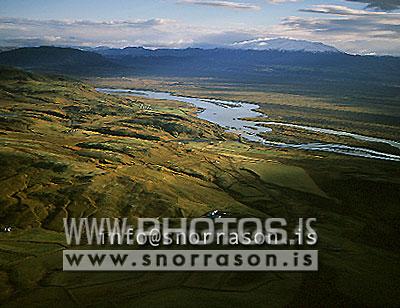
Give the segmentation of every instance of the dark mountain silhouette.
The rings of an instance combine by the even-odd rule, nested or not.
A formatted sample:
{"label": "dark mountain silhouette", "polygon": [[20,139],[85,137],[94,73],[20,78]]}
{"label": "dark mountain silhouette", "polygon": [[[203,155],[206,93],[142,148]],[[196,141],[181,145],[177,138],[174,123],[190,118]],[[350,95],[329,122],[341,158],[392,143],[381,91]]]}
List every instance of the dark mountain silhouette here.
{"label": "dark mountain silhouette", "polygon": [[30,70],[81,75],[84,74],[101,74],[121,69],[120,66],[103,57],[102,55],[92,52],[69,48],[51,47],[44,46],[40,47],[20,48],[0,53],[0,64],[18,67]]}

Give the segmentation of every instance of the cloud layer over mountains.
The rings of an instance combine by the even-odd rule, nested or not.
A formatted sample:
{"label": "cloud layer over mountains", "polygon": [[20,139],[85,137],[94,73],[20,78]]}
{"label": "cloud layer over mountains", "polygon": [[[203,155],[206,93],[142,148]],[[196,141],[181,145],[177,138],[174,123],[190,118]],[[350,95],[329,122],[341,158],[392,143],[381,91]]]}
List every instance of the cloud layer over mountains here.
{"label": "cloud layer over mountains", "polygon": [[[10,17],[0,17],[0,46],[29,46],[46,45],[69,46],[97,46],[104,45],[116,47],[135,46],[143,46],[151,48],[168,47],[172,48],[193,47],[213,48],[218,47],[230,47],[236,42],[255,40],[262,38],[273,38],[284,37],[321,42],[351,53],[370,54],[385,54],[400,55],[400,13],[392,11],[399,8],[399,0],[378,1],[356,0],[347,0],[351,2],[365,3],[368,9],[355,9],[344,5],[321,4],[306,6],[305,2],[298,14],[282,18],[278,23],[272,25],[252,24],[224,24],[219,26],[206,24],[198,25],[175,19],[159,18],[124,20],[81,20],[37,19]],[[249,10],[259,12],[260,7],[252,3],[229,1],[178,0],[174,5],[186,5],[207,7],[211,10],[233,9],[238,14]]]}

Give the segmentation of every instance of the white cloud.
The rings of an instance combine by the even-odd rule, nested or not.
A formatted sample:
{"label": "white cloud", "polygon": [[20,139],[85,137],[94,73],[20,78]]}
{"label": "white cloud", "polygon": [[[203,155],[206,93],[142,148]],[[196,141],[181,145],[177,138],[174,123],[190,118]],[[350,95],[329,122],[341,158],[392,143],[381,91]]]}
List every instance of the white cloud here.
{"label": "white cloud", "polygon": [[157,41],[161,43],[173,41],[178,41],[173,33],[173,29],[177,27],[176,22],[172,20],[158,18],[142,20],[122,20],[100,21],[78,20],[40,20],[20,18],[14,18],[0,17],[0,45],[26,45],[30,46],[43,45],[74,45],[95,46],[99,45],[122,46],[133,44],[140,44],[153,43]]}
{"label": "white cloud", "polygon": [[56,27],[88,26],[123,26],[143,28],[146,27],[151,27],[173,23],[174,21],[167,19],[156,18],[144,20],[123,20],[101,21],[79,20],[40,20],[21,18],[16,18],[0,17],[0,25],[17,26],[44,26],[44,25]]}
{"label": "white cloud", "polygon": [[243,10],[259,10],[260,8],[259,6],[250,4],[248,3],[242,3],[230,1],[206,0],[181,0],[176,2],[179,4],[187,4],[205,6],[218,7],[230,9]]}
{"label": "white cloud", "polygon": [[311,39],[333,45],[342,50],[353,53],[371,53],[400,55],[400,13],[376,12],[364,10],[357,10],[343,6],[329,5],[314,5],[307,9],[300,10],[304,12],[314,13],[314,17],[307,17],[291,16],[284,19],[278,27],[280,31],[286,33],[290,36],[298,38]]}
{"label": "white cloud", "polygon": [[358,16],[392,16],[396,16],[399,14],[395,13],[378,12],[370,11],[353,9],[345,6],[335,5],[314,5],[310,8],[306,9],[301,9],[299,10],[303,12],[314,13],[329,14],[334,15],[351,16],[349,15]]}
{"label": "white cloud", "polygon": [[310,8],[301,10],[301,11],[319,14],[333,15],[334,17],[321,18],[319,17],[306,18],[302,17],[287,17],[282,23],[292,28],[301,28],[325,33],[329,35],[331,33],[352,33],[356,34],[360,37],[364,37],[369,38],[382,36],[383,37],[391,36],[395,39],[400,39],[400,13],[374,12],[363,10],[355,10],[344,6],[324,5],[315,5]]}
{"label": "white cloud", "polygon": [[301,0],[267,0],[269,3],[276,4],[291,2],[297,2]]}
{"label": "white cloud", "polygon": [[205,25],[197,26],[166,19],[126,20],[95,21],[69,20],[40,20],[0,17],[0,46],[31,46],[46,45],[69,46],[95,46],[104,45],[116,47],[135,46],[142,46],[154,48],[163,47],[181,48],[188,47],[203,47],[208,48],[232,46],[233,42],[250,41],[260,38],[271,38],[284,37],[322,42],[342,50],[354,53],[371,53],[400,55],[400,14],[388,12],[375,12],[364,10],[356,10],[342,6],[319,5],[308,7],[307,12],[314,15],[310,17],[292,16],[285,18],[278,24],[265,26],[246,25],[242,24],[222,27]]}

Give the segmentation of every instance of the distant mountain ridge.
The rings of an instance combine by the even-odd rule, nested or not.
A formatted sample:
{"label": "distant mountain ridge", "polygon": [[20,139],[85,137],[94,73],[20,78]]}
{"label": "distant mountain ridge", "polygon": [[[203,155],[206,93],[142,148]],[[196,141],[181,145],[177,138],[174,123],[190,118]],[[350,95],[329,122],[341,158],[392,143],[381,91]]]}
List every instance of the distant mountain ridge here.
{"label": "distant mountain ridge", "polygon": [[349,80],[356,78],[368,81],[377,80],[399,80],[400,64],[400,58],[385,56],[360,56],[343,53],[336,50],[332,52],[315,52],[300,50],[263,50],[234,48],[234,49],[221,48],[209,49],[192,48],[180,49],[157,49],[153,50],[140,47],[127,47],[122,49],[114,48],[100,48],[95,51],[111,61],[125,67],[134,69],[135,74],[142,74],[172,76],[195,76],[210,77],[255,79],[276,77],[281,78],[285,77],[289,82],[292,78],[313,78]]}
{"label": "distant mountain ridge", "polygon": [[317,53],[321,52],[336,53],[340,52],[337,48],[324,44],[320,42],[315,42],[304,40],[299,40],[284,38],[275,38],[271,39],[263,38],[251,40],[237,42],[232,45],[235,48],[247,49],[266,50],[292,51],[299,51]]}
{"label": "distant mountain ridge", "polygon": [[122,68],[118,64],[114,63],[97,53],[70,48],[55,47],[47,46],[43,46],[39,47],[31,47],[21,48],[5,51],[0,53],[0,64],[5,65],[18,67],[31,70],[51,72],[73,74],[94,74],[101,73]]}
{"label": "distant mountain ridge", "polygon": [[228,46],[224,46],[211,48],[191,47],[180,49],[170,49],[166,48],[150,49],[138,46],[136,47],[131,46],[123,48],[113,48],[105,46],[91,47],[84,47],[81,49],[109,55],[120,51],[120,55],[134,55],[128,51],[135,51],[137,55],[143,55],[150,53],[147,51],[162,50],[205,50],[220,49],[265,50],[288,51],[296,51],[316,53],[341,53],[338,49],[332,46],[327,45],[320,42],[316,42],[304,40],[300,40],[284,38],[274,38],[270,39],[266,38],[260,38],[258,39],[236,42]]}

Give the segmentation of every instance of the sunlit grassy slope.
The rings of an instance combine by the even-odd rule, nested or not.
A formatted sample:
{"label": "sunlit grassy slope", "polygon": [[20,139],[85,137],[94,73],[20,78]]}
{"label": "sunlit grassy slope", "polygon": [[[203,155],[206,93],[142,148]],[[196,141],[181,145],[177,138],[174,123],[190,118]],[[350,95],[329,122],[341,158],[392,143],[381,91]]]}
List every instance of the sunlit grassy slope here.
{"label": "sunlit grassy slope", "polygon": [[[343,304],[396,305],[399,301],[398,204],[400,187],[397,163],[376,161],[332,155],[280,150],[238,142],[236,136],[225,133],[221,128],[196,118],[193,107],[180,103],[113,96],[98,93],[92,86],[73,80],[35,75],[11,69],[1,69],[0,77],[0,225],[14,227],[11,233],[0,233],[0,302],[8,306],[50,306],[57,302],[67,306],[120,306],[215,307],[260,305],[265,306],[305,306],[310,305],[331,306]],[[320,251],[320,271],[315,273],[70,273],[62,272],[61,256],[65,243],[62,227],[62,217],[127,217],[132,220],[136,217],[197,217],[212,209],[225,210],[238,217],[284,217],[291,221],[299,217],[317,217],[320,242],[317,247]]]}

